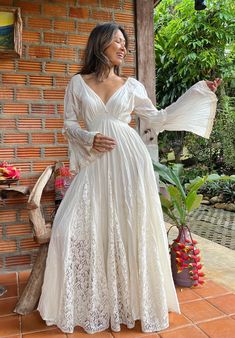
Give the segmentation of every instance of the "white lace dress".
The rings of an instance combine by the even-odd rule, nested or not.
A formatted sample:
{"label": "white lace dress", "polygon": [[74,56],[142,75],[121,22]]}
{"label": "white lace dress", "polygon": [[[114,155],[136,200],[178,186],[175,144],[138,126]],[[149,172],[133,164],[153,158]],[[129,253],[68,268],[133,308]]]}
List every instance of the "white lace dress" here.
{"label": "white lace dress", "polygon": [[[164,110],[157,111],[150,101],[142,84],[133,78],[128,78],[124,85],[115,92],[105,105],[79,74],[71,79],[67,88],[65,98],[65,132],[69,141],[71,156],[71,168],[79,171],[66,194],[55,217],[48,255],[42,292],[38,307],[41,315],[48,325],[56,324],[62,331],[71,333],[77,325],[83,327],[86,332],[95,333],[111,327],[113,331],[120,331],[120,324],[126,324],[128,328],[133,328],[137,319],[141,320],[142,331],[147,332],[159,331],[168,327],[168,311],[180,312],[179,306],[172,278],[166,233],[151,158],[143,141],[136,131],[128,125],[133,111],[157,132],[167,129],[174,130],[190,130],[208,138],[211,129],[216,107],[216,96],[208,88],[203,80],[192,87],[175,103]],[[110,152],[101,154],[92,150],[93,137],[98,132],[113,137],[117,142],[116,148]],[[86,122],[87,131],[81,129],[78,122],[81,118]]]}

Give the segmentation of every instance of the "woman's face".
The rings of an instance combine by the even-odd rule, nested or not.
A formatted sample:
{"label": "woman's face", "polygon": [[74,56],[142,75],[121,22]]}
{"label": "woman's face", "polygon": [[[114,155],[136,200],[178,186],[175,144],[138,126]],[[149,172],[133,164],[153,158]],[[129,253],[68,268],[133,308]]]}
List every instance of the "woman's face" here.
{"label": "woman's face", "polygon": [[119,30],[117,30],[114,34],[113,38],[109,46],[105,49],[104,53],[108,59],[109,59],[113,66],[119,66],[122,62],[127,52],[125,46],[126,42],[123,33]]}

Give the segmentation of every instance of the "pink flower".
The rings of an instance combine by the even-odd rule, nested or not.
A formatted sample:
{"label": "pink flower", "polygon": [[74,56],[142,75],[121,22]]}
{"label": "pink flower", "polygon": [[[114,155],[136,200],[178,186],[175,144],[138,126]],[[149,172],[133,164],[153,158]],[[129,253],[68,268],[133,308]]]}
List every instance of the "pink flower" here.
{"label": "pink flower", "polygon": [[2,179],[19,179],[20,175],[20,171],[13,166],[9,165],[8,164],[7,162],[3,161],[4,162],[0,163],[0,177],[2,177]]}

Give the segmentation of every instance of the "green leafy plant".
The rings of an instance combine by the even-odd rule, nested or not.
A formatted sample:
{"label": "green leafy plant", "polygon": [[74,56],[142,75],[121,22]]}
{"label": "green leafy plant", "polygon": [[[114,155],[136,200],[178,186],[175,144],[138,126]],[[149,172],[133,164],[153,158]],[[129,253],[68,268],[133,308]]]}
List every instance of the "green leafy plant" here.
{"label": "green leafy plant", "polygon": [[154,169],[159,175],[161,180],[165,185],[165,191],[160,193],[160,198],[163,211],[173,222],[175,226],[179,229],[179,233],[177,237],[170,246],[171,262],[173,277],[176,284],[183,286],[196,286],[204,283],[204,273],[200,271],[202,267],[200,263],[200,250],[196,248],[197,242],[192,239],[192,235],[189,228],[188,219],[191,212],[200,206],[203,196],[202,194],[198,193],[199,189],[208,181],[212,182],[222,179],[224,180],[228,178],[227,176],[220,176],[217,174],[213,174],[208,176],[198,177],[186,184],[183,183],[183,164],[176,164],[171,167],[158,163],[153,163]]}
{"label": "green leafy plant", "polygon": [[165,132],[159,135],[160,156],[164,157],[166,150],[173,149],[176,156],[176,162],[180,161],[183,146],[188,147],[195,164],[202,163],[207,164],[209,173],[215,170],[221,173],[231,173],[235,166],[235,138],[234,134],[235,122],[234,100],[235,94],[235,43],[234,26],[235,9],[234,0],[219,1],[213,0],[207,2],[207,9],[203,11],[194,11],[193,0],[164,0],[156,8],[154,17],[155,27],[155,49],[156,71],[156,88],[158,107],[163,109],[174,101],[196,82],[203,79],[212,79],[220,76],[224,81],[217,93],[219,100],[218,110],[212,134],[209,140],[206,140],[187,132]]}
{"label": "green leafy plant", "polygon": [[161,182],[165,183],[164,184],[164,193],[160,193],[160,198],[162,206],[163,212],[171,219],[178,228],[188,225],[189,216],[191,212],[199,207],[204,196],[200,193],[200,188],[207,182],[218,186],[218,181],[224,181],[223,187],[229,179],[234,187],[235,176],[233,175],[229,176],[216,174],[206,175],[202,177],[197,177],[192,180],[188,183],[183,184],[184,177],[183,164],[175,164],[171,167],[158,163],[153,163],[154,169],[159,174]]}

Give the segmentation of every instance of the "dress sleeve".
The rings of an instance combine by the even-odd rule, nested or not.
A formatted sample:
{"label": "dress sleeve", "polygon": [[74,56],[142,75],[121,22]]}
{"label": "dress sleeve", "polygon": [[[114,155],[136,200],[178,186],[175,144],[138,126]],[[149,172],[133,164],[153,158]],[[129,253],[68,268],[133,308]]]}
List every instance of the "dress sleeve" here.
{"label": "dress sleeve", "polygon": [[73,89],[72,80],[67,87],[65,92],[64,103],[64,125],[63,132],[68,141],[69,146],[70,158],[70,168],[72,171],[76,171],[89,164],[94,159],[96,152],[92,149],[94,137],[97,133],[88,131],[81,128],[78,122],[80,111],[80,104],[79,99]]}
{"label": "dress sleeve", "polygon": [[199,81],[189,89],[174,103],[164,109],[158,110],[156,109],[148,97],[144,86],[140,84],[136,89],[134,103],[134,110],[143,122],[146,129],[154,129],[156,134],[165,130],[178,131],[183,131],[181,130],[189,131],[206,138],[209,138],[212,128],[216,110],[217,97],[208,87],[205,81]]}

